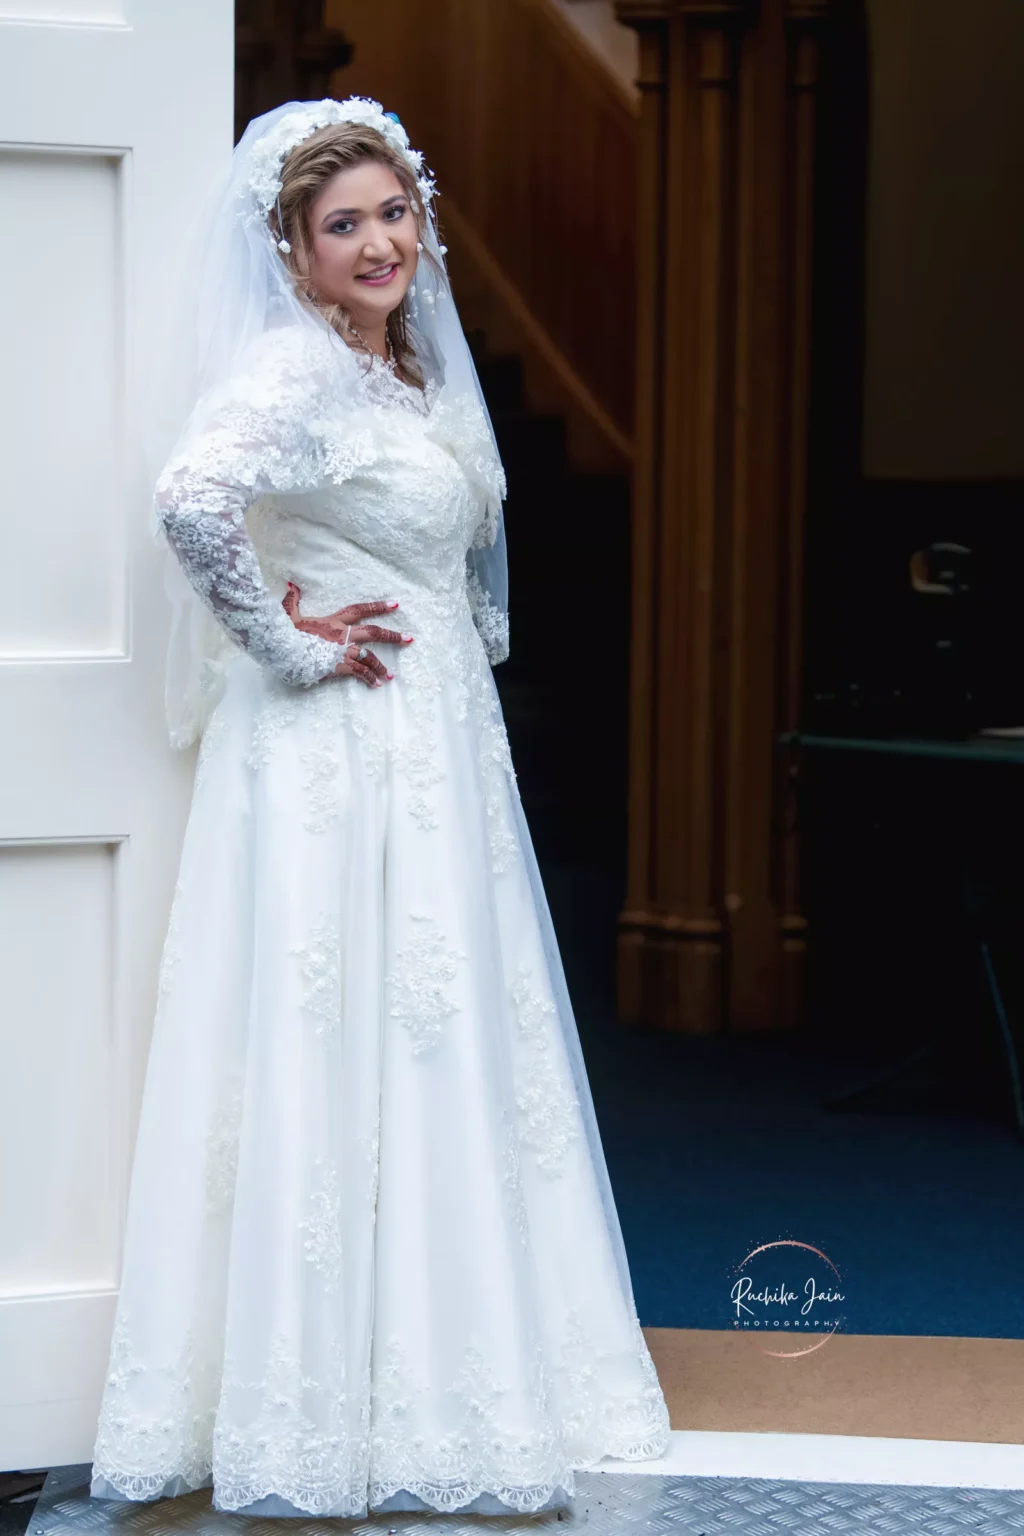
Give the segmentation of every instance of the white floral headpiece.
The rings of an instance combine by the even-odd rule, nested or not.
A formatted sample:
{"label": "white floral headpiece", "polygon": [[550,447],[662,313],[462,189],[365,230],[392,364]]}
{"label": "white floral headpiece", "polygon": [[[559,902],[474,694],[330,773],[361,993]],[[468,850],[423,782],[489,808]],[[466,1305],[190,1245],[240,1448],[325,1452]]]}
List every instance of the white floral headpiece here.
{"label": "white floral headpiece", "polygon": [[422,153],[410,148],[407,133],[395,114],[385,112],[379,103],[368,98],[352,97],[342,101],[328,98],[282,117],[266,135],[252,146],[250,174],[241,193],[254,204],[245,221],[267,219],[278,198],[281,188],[281,173],[285,159],[295,147],[320,128],[340,123],[359,123],[374,129],[404,158],[416,177],[417,185],[426,208],[436,192],[435,183],[424,167]]}

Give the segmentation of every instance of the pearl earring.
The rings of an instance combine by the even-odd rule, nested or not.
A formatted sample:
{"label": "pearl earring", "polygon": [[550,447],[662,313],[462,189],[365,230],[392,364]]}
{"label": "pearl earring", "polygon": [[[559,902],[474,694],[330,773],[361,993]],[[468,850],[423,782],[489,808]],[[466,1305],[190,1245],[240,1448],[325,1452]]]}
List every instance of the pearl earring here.
{"label": "pearl earring", "polygon": [[290,254],[292,249],[291,245],[284,236],[284,229],[280,206],[279,195],[276,202],[278,222],[278,226],[281,231],[281,237],[277,242],[277,248],[284,254]]}

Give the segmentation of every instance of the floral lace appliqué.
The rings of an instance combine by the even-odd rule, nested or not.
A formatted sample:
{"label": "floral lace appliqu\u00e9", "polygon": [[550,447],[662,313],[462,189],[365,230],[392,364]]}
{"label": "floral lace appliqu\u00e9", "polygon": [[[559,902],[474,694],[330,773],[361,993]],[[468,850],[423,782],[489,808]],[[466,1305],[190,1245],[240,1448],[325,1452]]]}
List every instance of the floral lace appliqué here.
{"label": "floral lace appliqu\u00e9", "polygon": [[135,1340],[130,1319],[120,1304],[116,1317],[94,1451],[92,1473],[130,1500],[156,1499],[170,1480],[180,1477],[186,1486],[197,1489],[208,1481],[212,1468],[211,1445],[219,1384],[214,1358],[197,1348],[192,1331],[188,1331],[171,1357],[155,1358],[151,1350],[143,1352]]}
{"label": "floral lace appliqu\u00e9", "polygon": [[400,1020],[411,1035],[414,1053],[419,1054],[437,1045],[441,1038],[443,1021],[459,1009],[446,990],[456,976],[459,961],[466,958],[462,952],[448,948],[444,934],[433,920],[423,914],[415,913],[410,915],[413,931],[407,942],[396,954],[393,968],[386,978],[390,1016]]}
{"label": "floral lace appliqu\u00e9", "polygon": [[488,659],[493,666],[509,658],[509,625],[508,616],[494,604],[474,571],[470,569],[467,573],[467,593],[474,622],[480,634]]}
{"label": "floral lace appliqu\u00e9", "polygon": [[231,1082],[224,1090],[206,1137],[206,1181],[207,1209],[212,1212],[219,1211],[230,1205],[234,1197],[238,1165],[240,1136],[243,1112],[243,1092],[240,1083]]}
{"label": "floral lace appliqu\u00e9", "polygon": [[[411,1367],[409,1353],[394,1335],[381,1346],[373,1384],[373,1430],[371,1438],[371,1501],[379,1504],[401,1489],[412,1492],[437,1510],[454,1511],[486,1491],[523,1514],[540,1508],[560,1485],[571,1495],[576,1485],[551,1413],[551,1392],[539,1343],[531,1360],[526,1390],[514,1403],[508,1385],[498,1380],[478,1345],[467,1343],[459,1372],[443,1394],[419,1381]],[[443,1419],[455,1427],[443,1432],[425,1433],[443,1401]]]}
{"label": "floral lace appliqu\u00e9", "polygon": [[340,809],[339,773],[341,765],[336,754],[324,742],[319,742],[302,752],[301,759],[304,771],[303,787],[306,795],[307,815],[303,823],[307,831],[323,832],[337,819]]}
{"label": "floral lace appliqu\u00e9", "polygon": [[428,799],[429,790],[443,779],[444,775],[438,764],[438,749],[436,740],[424,734],[410,737],[393,748],[393,757],[397,770],[403,774],[410,788],[408,810],[413,819],[423,830],[436,830],[439,825],[435,812]]}
{"label": "floral lace appliqu\u00e9", "polygon": [[480,726],[481,741],[480,750],[484,781],[485,802],[492,871],[496,874],[504,873],[517,861],[519,850],[518,839],[510,824],[510,785],[515,785],[515,776],[507,734],[503,723],[494,709],[486,714]]}
{"label": "floral lace appliqu\u00e9", "polygon": [[290,953],[299,960],[303,987],[302,1007],[316,1019],[316,1034],[328,1048],[335,1046],[340,1036],[341,1018],[341,955],[339,934],[335,919],[329,914],[323,914],[312,930],[305,945],[293,947]]}
{"label": "floral lace appliqu\u00e9", "polygon": [[343,1256],[341,1238],[341,1197],[337,1167],[330,1159],[318,1159],[316,1165],[320,1175],[319,1187],[309,1195],[309,1213],[299,1225],[307,1234],[304,1243],[305,1257],[323,1276],[324,1289],[330,1292],[338,1288],[342,1274]]}
{"label": "floral lace appliqu\u00e9", "polygon": [[287,696],[272,698],[261,710],[255,719],[250,747],[247,759],[248,766],[254,770],[267,765],[271,760],[274,744],[282,732],[296,721],[298,711],[294,701]]}
{"label": "floral lace appliqu\u00e9", "polygon": [[557,1010],[554,1003],[534,990],[527,967],[521,966],[510,994],[524,1048],[524,1058],[516,1075],[516,1102],[521,1114],[520,1138],[533,1152],[536,1164],[548,1177],[557,1177],[563,1170],[565,1154],[579,1135],[579,1104],[574,1091],[558,1070],[552,1046],[557,1039]]}
{"label": "floral lace appliqu\u00e9", "polygon": [[245,1512],[246,1506],[273,1493],[312,1516],[358,1517],[365,1512],[368,1465],[368,1409],[370,1386],[368,1363],[361,1380],[351,1381],[340,1339],[334,1334],[322,1345],[314,1376],[285,1337],[277,1335],[255,1379],[247,1373],[244,1378],[232,1356],[225,1361],[223,1395],[214,1444],[218,1505],[222,1510]]}
{"label": "floral lace appliqu\u00e9", "polygon": [[502,1177],[511,1216],[524,1248],[529,1247],[529,1223],[522,1182],[518,1131],[509,1110],[503,1110],[501,1116],[504,1134],[502,1154]]}
{"label": "floral lace appliqu\u00e9", "polygon": [[[634,1308],[631,1315],[631,1338],[620,1360],[626,1367],[622,1379],[630,1383],[628,1391],[607,1391],[609,1356],[602,1354],[575,1308],[570,1311],[558,1359],[558,1374],[571,1407],[566,1423],[567,1436],[578,1446],[607,1445],[607,1454],[626,1461],[655,1461],[667,1452],[670,1436],[669,1413],[650,1352]],[[633,1380],[634,1370],[638,1365],[640,1377],[638,1386]]]}

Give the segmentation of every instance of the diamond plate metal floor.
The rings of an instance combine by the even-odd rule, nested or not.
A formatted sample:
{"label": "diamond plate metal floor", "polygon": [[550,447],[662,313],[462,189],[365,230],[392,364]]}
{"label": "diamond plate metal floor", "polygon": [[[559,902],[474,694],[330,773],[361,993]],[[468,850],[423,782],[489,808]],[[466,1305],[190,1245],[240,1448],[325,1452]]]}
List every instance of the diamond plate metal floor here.
{"label": "diamond plate metal floor", "polygon": [[122,1504],[89,1498],[89,1465],[52,1469],[39,1498],[25,1536],[58,1536],[78,1532],[165,1536],[174,1531],[203,1536],[367,1536],[395,1532],[402,1536],[481,1536],[482,1531],[521,1536],[585,1529],[587,1536],[629,1536],[634,1533],[669,1536],[829,1536],[898,1536],[907,1531],[919,1536],[1013,1536],[1024,1531],[1024,1491],[785,1482],[769,1480],[579,1472],[573,1511],[531,1516],[372,1515],[366,1520],[277,1520],[221,1513],[211,1508],[209,1490],[151,1504]]}

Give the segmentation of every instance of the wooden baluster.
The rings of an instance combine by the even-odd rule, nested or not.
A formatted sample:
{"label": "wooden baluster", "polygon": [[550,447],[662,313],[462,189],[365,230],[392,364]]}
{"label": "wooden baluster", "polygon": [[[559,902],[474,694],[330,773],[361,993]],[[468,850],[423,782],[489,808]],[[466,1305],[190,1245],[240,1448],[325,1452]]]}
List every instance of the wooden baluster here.
{"label": "wooden baluster", "polygon": [[652,937],[647,909],[654,886],[657,853],[653,807],[655,787],[656,697],[660,691],[653,597],[659,560],[664,376],[664,266],[667,246],[665,184],[667,32],[660,16],[630,18],[639,35],[639,87],[641,95],[638,140],[636,225],[637,331],[633,504],[628,886],[626,906],[620,920],[618,986],[620,1015],[628,1022],[647,1021],[655,1008],[644,1003]]}
{"label": "wooden baluster", "polygon": [[[651,130],[661,132],[654,179],[663,182],[664,215],[643,225],[650,207],[643,204],[638,235],[642,263],[637,432],[632,760],[629,896],[620,920],[620,1005],[623,1019],[697,1032],[720,1027],[726,984],[723,955],[727,929],[722,905],[724,815],[723,776],[727,726],[723,711],[724,657],[728,643],[734,429],[737,136],[736,74],[740,36],[752,8],[746,4],[621,0],[619,15],[639,29],[646,63],[661,74],[654,87],[666,96],[663,109],[642,116],[642,154],[651,155]],[[642,195],[650,197],[652,172],[640,163]],[[654,362],[661,386],[652,393],[643,380]],[[656,263],[643,248],[653,240],[662,247]],[[652,347],[651,326],[662,329],[661,346]],[[659,461],[657,471],[641,462],[648,451]]]}
{"label": "wooden baluster", "polygon": [[[820,53],[823,29],[834,8],[832,0],[786,0],[787,43],[789,264],[788,325],[789,383],[785,463],[786,489],[782,535],[782,587],[778,721],[781,732],[794,732],[800,725],[803,689],[804,553],[808,489],[808,440],[811,380],[811,331],[813,292],[814,197]],[[782,956],[779,997],[779,1021],[786,1026],[798,1022],[801,1012],[807,925],[801,902],[799,841],[795,815],[796,761],[790,752],[780,760],[778,835],[779,847],[777,892]]]}
{"label": "wooden baluster", "polygon": [[804,942],[795,836],[777,780],[776,732],[797,724],[802,684],[802,564],[807,491],[818,54],[831,0],[618,0],[618,15],[638,30],[645,67],[640,131],[639,316],[634,529],[634,602],[628,898],[620,920],[620,1008],[625,1021],[697,1032],[792,1025],[798,1017]]}

